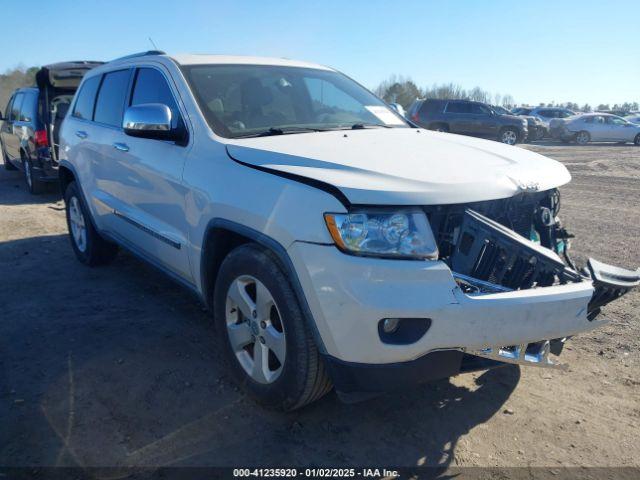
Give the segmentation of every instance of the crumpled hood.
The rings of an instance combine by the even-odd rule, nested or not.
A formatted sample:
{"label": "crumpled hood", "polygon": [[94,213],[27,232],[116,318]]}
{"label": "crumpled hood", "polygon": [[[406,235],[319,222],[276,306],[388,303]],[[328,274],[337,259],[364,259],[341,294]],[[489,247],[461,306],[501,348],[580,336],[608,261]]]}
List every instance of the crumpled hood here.
{"label": "crumpled hood", "polygon": [[559,162],[527,150],[491,141],[421,129],[395,129],[372,128],[372,129],[295,134],[243,139],[226,139],[228,154],[237,161],[264,169],[296,175],[328,184],[339,189],[352,204],[401,205],[428,205],[462,203],[510,197],[521,191],[542,191],[563,185],[571,180],[568,170]]}

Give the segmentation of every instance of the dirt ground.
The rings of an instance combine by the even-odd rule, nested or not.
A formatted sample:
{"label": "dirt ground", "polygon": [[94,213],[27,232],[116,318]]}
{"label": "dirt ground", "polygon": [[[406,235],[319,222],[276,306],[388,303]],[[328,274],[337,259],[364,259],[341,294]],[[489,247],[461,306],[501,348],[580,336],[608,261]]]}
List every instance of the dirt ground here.
{"label": "dirt ground", "polygon": [[[417,465],[460,466],[640,466],[640,291],[634,292],[603,310],[610,323],[599,330],[571,339],[561,358],[571,366],[567,372],[511,367],[465,375],[354,405],[341,404],[334,392],[300,412],[284,414],[263,410],[244,397],[231,381],[215,339],[210,317],[190,294],[128,254],[121,254],[112,265],[91,270],[76,262],[66,234],[63,205],[57,195],[29,196],[20,175],[0,168],[0,466],[117,466],[138,465],[259,466],[320,465],[413,466]],[[580,257],[590,256],[628,268],[640,266],[640,147],[595,145],[583,147],[547,144],[527,147],[562,161],[574,176],[571,184],[563,188],[562,219],[575,234],[574,253]]]}

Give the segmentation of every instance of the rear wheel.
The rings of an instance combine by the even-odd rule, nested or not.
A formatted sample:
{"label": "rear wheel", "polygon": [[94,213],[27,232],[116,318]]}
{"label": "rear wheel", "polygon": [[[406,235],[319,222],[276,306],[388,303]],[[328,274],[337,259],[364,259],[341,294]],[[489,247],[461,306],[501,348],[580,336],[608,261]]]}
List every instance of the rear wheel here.
{"label": "rear wheel", "polygon": [[109,263],[115,256],[117,252],[117,246],[101,237],[94,227],[83,199],[75,182],[71,182],[67,187],[64,195],[66,210],[66,216],[72,247],[79,261],[84,264],[92,266]]}
{"label": "rear wheel", "polygon": [[43,192],[46,186],[44,183],[37,179],[34,172],[32,163],[28,157],[22,156],[22,160],[25,179],[25,183],[30,193],[35,195]]}
{"label": "rear wheel", "polygon": [[588,132],[584,131],[580,131],[576,136],[576,142],[580,145],[586,145],[590,140],[590,135]]}
{"label": "rear wheel", "polygon": [[499,136],[500,142],[510,145],[515,145],[518,141],[519,134],[517,130],[509,127],[502,130]]}
{"label": "rear wheel", "polygon": [[634,145],[639,146],[640,146],[640,134],[638,134],[634,139]]}
{"label": "rear wheel", "polygon": [[247,244],[234,249],[224,261],[217,276],[214,297],[214,309],[216,326],[235,375],[241,385],[258,403],[283,410],[293,410],[319,399],[331,389],[331,384],[295,294],[281,268],[271,253],[254,244]]}
{"label": "rear wheel", "polygon": [[545,131],[544,128],[537,128],[536,131],[536,137],[535,135],[536,140],[541,140],[543,139],[545,135]]}

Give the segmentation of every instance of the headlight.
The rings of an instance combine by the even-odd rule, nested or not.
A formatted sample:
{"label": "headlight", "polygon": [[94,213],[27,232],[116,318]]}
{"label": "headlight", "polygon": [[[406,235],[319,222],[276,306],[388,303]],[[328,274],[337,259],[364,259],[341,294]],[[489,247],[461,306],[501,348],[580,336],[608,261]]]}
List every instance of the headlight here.
{"label": "headlight", "polygon": [[382,210],[368,209],[364,210],[355,210],[347,214],[325,213],[326,224],[335,243],[341,250],[356,255],[401,258],[437,259],[438,255],[437,245],[426,216],[423,211],[409,210],[386,211]]}

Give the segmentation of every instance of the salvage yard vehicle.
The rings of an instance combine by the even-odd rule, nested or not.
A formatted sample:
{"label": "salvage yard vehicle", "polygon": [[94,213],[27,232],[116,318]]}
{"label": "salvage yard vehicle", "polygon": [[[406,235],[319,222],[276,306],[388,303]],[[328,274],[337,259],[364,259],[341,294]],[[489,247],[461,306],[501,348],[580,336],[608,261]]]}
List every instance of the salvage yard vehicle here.
{"label": "salvage yard vehicle", "polygon": [[334,389],[346,401],[507,363],[552,367],[567,338],[600,325],[600,308],[640,283],[640,273],[590,260],[584,269],[575,266],[568,255],[570,234],[559,221],[560,187],[571,179],[562,164],[527,150],[478,139],[415,128],[369,91],[332,68],[293,60],[209,55],[168,55],[156,51],[124,57],[90,71],[84,79],[62,128],[60,172],[72,248],[82,264],[97,265],[111,261],[121,245],[195,292],[213,312],[218,334],[240,384],[260,403],[286,410],[302,407]]}
{"label": "salvage yard vehicle", "polygon": [[614,115],[597,113],[595,114],[587,114],[563,120],[556,120],[552,122],[552,127],[555,132],[555,136],[566,142],[574,141],[582,146],[590,142],[616,142],[621,144],[631,142],[636,145],[640,145],[640,125],[631,122],[623,118]]}
{"label": "salvage yard vehicle", "polygon": [[[538,118],[533,116],[519,114],[516,116],[520,116],[527,120],[528,132],[527,136],[526,141],[539,140],[543,139],[546,133],[546,129],[543,123]],[[492,105],[491,108],[499,115],[505,115],[512,116],[517,115],[505,108],[497,105]]]}
{"label": "salvage yard vehicle", "polygon": [[12,95],[6,108],[4,121],[0,129],[0,152],[3,157],[5,168],[9,170],[21,169],[24,173],[25,180],[28,190],[33,194],[41,193],[47,182],[58,182],[58,147],[60,126],[67,112],[69,105],[82,78],[87,71],[103,62],[76,61],[53,64],[42,67],[36,74],[36,87],[17,89]]}
{"label": "salvage yard vehicle", "polygon": [[411,113],[411,120],[420,126],[432,130],[489,138],[511,145],[524,141],[528,134],[528,120],[512,115],[499,115],[489,106],[483,103],[467,100],[453,100],[427,99],[415,101],[421,105],[408,109]]}

